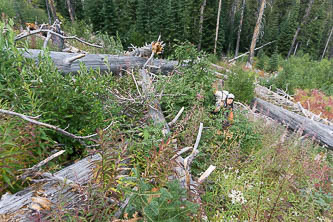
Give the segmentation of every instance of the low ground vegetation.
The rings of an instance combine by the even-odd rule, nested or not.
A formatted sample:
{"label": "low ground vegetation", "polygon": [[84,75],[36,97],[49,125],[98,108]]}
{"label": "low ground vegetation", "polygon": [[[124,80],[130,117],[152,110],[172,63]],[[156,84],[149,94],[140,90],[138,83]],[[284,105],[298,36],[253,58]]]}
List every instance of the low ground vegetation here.
{"label": "low ground vegetation", "polygon": [[[161,127],[153,125],[148,118],[146,104],[141,102],[138,91],[131,75],[115,76],[87,70],[83,67],[78,75],[63,75],[56,70],[48,56],[41,57],[37,65],[23,57],[13,41],[14,33],[9,25],[0,24],[0,32],[5,34],[0,36],[0,108],[13,110],[31,116],[40,116],[38,120],[58,126],[78,135],[99,134],[86,144],[99,144],[99,148],[86,149],[80,143],[51,131],[5,115],[0,115],[0,162],[1,166],[0,185],[5,188],[1,192],[9,191],[14,192],[26,185],[16,179],[19,169],[30,167],[50,154],[59,146],[67,150],[67,155],[51,163],[43,170],[54,171],[76,159],[89,154],[98,153],[102,154],[102,160],[95,169],[94,181],[82,191],[88,197],[87,201],[73,210],[65,209],[60,202],[47,216],[54,221],[113,221],[119,206],[127,197],[129,201],[119,221],[201,221],[198,213],[201,206],[209,221],[327,221],[332,220],[332,153],[318,146],[314,142],[286,131],[283,127],[269,121],[256,118],[238,109],[235,113],[235,121],[226,134],[222,128],[223,114],[212,114],[215,102],[212,86],[217,77],[208,69],[208,61],[204,54],[198,54],[192,45],[182,43],[172,56],[180,61],[187,62],[187,67],[179,67],[178,72],[168,76],[156,76],[154,82],[157,94],[167,121],[171,120],[181,108],[186,107],[182,117],[173,127],[170,135],[164,136],[161,132]],[[210,164],[218,166],[202,187],[202,206],[192,202],[192,197],[186,194],[177,181],[169,181],[173,167],[170,160],[174,153],[175,145],[173,141],[177,141],[178,149],[193,145],[201,121],[205,126],[199,147],[200,152],[192,165],[192,173],[196,179]],[[232,93],[243,102],[251,102],[256,74],[239,69],[234,69],[235,74],[228,79],[225,84]],[[115,97],[116,93],[138,99],[135,103]],[[101,130],[113,121],[112,127],[106,131]],[[135,79],[140,79],[139,74],[134,72]],[[323,69],[327,69],[325,60]]]}

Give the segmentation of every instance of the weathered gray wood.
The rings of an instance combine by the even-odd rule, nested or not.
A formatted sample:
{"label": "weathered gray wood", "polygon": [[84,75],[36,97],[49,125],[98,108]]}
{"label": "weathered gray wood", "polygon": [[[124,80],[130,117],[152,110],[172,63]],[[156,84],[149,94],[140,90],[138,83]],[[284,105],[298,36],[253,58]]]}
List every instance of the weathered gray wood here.
{"label": "weathered gray wood", "polygon": [[291,129],[295,131],[299,130],[299,129],[303,130],[303,134],[308,136],[312,138],[313,137],[320,142],[321,145],[327,146],[328,149],[333,150],[333,127],[312,120],[304,117],[292,112],[277,106],[258,98],[254,98],[253,104],[256,108],[256,110],[263,114],[268,116],[277,121],[286,125]]}
{"label": "weathered gray wood", "polygon": [[[123,56],[104,54],[86,54],[83,58],[76,60],[71,63],[66,63],[70,58],[81,55],[77,53],[54,52],[50,51],[50,56],[55,65],[58,69],[64,73],[68,73],[70,72],[77,73],[80,69],[80,63],[85,64],[89,71],[90,67],[95,70],[100,69],[101,72],[105,72],[110,71],[115,74],[118,74],[122,72],[122,70],[133,69],[139,69],[144,65],[148,58],[139,57],[135,56]],[[158,59],[154,59],[151,65],[154,67],[150,71],[154,73],[162,72],[162,74],[166,74],[174,70],[178,63],[179,62]],[[35,49],[30,49],[22,54],[27,58],[35,59],[38,63],[38,55],[43,51]]]}
{"label": "weathered gray wood", "polygon": [[[29,209],[32,203],[32,197],[36,197],[37,195],[36,191],[43,191],[42,195],[52,202],[51,208],[54,204],[64,203],[66,207],[71,207],[78,203],[82,197],[79,192],[69,185],[65,185],[55,181],[50,181],[43,184],[36,184],[12,195],[8,194],[3,195],[0,201],[0,221],[15,221],[30,222],[36,210]],[[95,162],[101,160],[101,156],[97,154],[90,157],[85,158],[55,173],[53,176],[65,178],[69,181],[73,181],[76,185],[86,185],[91,179]],[[42,196],[39,193],[38,196]]]}
{"label": "weathered gray wood", "polygon": [[142,87],[144,96],[145,96],[149,106],[149,110],[148,111],[149,115],[154,122],[156,124],[160,124],[164,126],[163,129],[163,133],[165,134],[169,134],[170,132],[169,126],[166,121],[162,112],[159,102],[155,97],[154,99],[155,93],[154,88],[152,84],[152,81],[149,75],[145,69],[140,69],[140,74],[142,78]]}

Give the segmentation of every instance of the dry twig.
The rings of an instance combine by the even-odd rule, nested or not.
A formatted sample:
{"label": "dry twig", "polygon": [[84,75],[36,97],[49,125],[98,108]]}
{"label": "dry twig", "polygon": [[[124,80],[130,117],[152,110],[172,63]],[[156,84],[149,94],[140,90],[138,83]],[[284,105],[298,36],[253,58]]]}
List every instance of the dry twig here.
{"label": "dry twig", "polygon": [[[31,119],[31,118],[23,114],[18,113],[11,111],[0,109],[0,113],[19,117],[27,121],[36,125],[42,126],[48,128],[55,130],[60,133],[67,136],[77,140],[88,139],[98,135],[97,133],[86,136],[78,136],[68,132],[56,126]],[[113,123],[112,121],[103,131],[105,131],[110,128]]]}

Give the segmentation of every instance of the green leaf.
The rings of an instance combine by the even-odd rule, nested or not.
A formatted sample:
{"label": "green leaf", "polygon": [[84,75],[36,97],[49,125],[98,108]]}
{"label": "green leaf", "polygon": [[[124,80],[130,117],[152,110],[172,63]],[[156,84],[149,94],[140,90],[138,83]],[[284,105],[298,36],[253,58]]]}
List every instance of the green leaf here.
{"label": "green leaf", "polygon": [[5,182],[12,188],[14,188],[9,177],[4,173],[2,175]]}

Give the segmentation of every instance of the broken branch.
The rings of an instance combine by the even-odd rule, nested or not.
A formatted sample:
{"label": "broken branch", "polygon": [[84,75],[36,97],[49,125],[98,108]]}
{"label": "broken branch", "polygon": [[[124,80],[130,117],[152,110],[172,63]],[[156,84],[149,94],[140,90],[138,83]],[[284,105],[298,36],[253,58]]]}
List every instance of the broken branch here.
{"label": "broken branch", "polygon": [[30,168],[18,170],[21,171],[27,171],[18,177],[20,179],[24,179],[32,172],[36,171],[41,167],[53,159],[61,155],[66,151],[64,150],[62,150],[54,154],[37,164]]}
{"label": "broken branch", "polygon": [[184,110],[184,107],[181,108],[181,109],[172,121],[167,124],[170,126],[172,126],[174,123],[175,125],[175,123],[178,119]]}
{"label": "broken branch", "polygon": [[17,41],[23,38],[33,35],[43,32],[47,32],[51,34],[55,35],[63,39],[74,39],[84,44],[94,47],[99,48],[103,48],[103,46],[98,45],[86,42],[87,41],[82,40],[76,36],[64,36],[51,30],[47,29],[37,29],[39,30],[32,31],[26,34],[20,34],[14,38],[14,41]]}
{"label": "broken branch", "polygon": [[[68,132],[56,126],[45,123],[32,119],[27,116],[23,114],[18,113],[11,111],[0,109],[0,113],[19,117],[27,121],[36,125],[42,126],[55,130],[60,133],[67,136],[77,140],[88,139],[92,137],[97,136],[97,133],[86,136],[78,136]],[[112,121],[111,124],[102,131],[104,131],[110,128],[113,123]]]}

